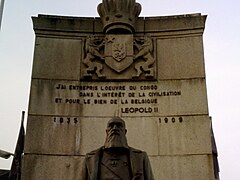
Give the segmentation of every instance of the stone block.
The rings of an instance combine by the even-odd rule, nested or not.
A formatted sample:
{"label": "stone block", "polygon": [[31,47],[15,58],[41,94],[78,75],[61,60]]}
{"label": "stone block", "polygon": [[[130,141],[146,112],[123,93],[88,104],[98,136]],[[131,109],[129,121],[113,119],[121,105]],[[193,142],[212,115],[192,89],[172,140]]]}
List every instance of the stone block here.
{"label": "stone block", "polygon": [[128,129],[127,135],[129,146],[138,149],[145,151],[149,155],[157,155],[158,153],[158,123],[157,118],[153,117],[126,117],[122,118],[126,121],[127,131]]}
{"label": "stone block", "polygon": [[214,180],[213,174],[214,176],[213,169],[212,156],[210,155],[190,155],[188,156],[166,156],[150,157],[150,160],[154,175],[156,180]]}
{"label": "stone block", "polygon": [[81,132],[80,121],[79,117],[68,117],[36,116],[28,116],[27,131],[27,135],[25,139],[25,144],[24,153],[43,154],[66,155],[80,155]]}
{"label": "stone block", "polygon": [[182,155],[189,154],[187,155],[200,154],[212,154],[211,137],[211,122],[208,116],[183,116],[181,117],[161,117],[159,120],[159,131],[158,129],[159,137],[159,155]]}
{"label": "stone block", "polygon": [[188,37],[182,37],[162,38],[164,39],[158,38],[157,41],[157,51],[158,73],[159,79],[163,80],[164,79],[178,79],[201,78],[205,78],[204,62],[203,51],[202,40],[202,36],[190,36]]}
{"label": "stone block", "polygon": [[22,180],[76,180],[81,179],[81,166],[83,162],[84,158],[85,157],[77,156],[60,156],[40,155],[24,155],[23,158],[23,163]]}
{"label": "stone block", "polygon": [[106,138],[106,129],[108,120],[110,120],[110,118],[89,117],[90,118],[82,118],[81,121],[81,148],[81,154],[84,155],[87,153],[99,148],[99,147],[103,146]]}
{"label": "stone block", "polygon": [[35,44],[34,62],[33,67],[32,78],[55,79],[60,79],[79,80],[80,68],[80,61],[82,57],[82,40],[78,39],[57,38],[41,37],[37,37]]}

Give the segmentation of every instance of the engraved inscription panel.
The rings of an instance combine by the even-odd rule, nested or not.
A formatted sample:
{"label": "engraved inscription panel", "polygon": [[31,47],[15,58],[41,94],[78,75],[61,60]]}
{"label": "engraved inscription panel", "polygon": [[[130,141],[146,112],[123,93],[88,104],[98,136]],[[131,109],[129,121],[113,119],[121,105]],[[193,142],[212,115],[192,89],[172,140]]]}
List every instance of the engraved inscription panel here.
{"label": "engraved inscription panel", "polygon": [[33,80],[31,93],[29,113],[35,115],[41,114],[44,115],[60,115],[83,116],[148,116],[148,117],[152,116],[194,114],[208,114],[208,111],[206,95],[205,80],[194,80],[172,81],[162,81],[161,83],[149,82],[142,83],[138,82],[134,83],[128,82],[124,83],[110,82],[89,82],[67,81]]}

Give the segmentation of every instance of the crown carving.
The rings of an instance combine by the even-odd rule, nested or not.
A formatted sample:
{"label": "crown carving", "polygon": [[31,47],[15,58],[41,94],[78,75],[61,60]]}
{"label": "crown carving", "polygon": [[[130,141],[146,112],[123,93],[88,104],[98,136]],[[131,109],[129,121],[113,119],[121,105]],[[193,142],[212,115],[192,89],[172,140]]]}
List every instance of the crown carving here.
{"label": "crown carving", "polygon": [[103,24],[103,29],[105,33],[133,33],[135,29],[134,28],[135,21],[136,21],[141,11],[141,5],[134,0],[104,0],[99,4],[97,8],[99,14],[102,20]]}

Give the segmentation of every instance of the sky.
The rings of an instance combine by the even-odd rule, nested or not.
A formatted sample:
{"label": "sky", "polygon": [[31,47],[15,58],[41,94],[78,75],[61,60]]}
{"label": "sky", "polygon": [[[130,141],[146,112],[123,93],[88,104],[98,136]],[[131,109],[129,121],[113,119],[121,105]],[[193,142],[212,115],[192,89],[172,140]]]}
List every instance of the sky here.
{"label": "sky", "polygon": [[[176,15],[196,13],[201,13],[208,16],[203,37],[208,99],[209,114],[212,118],[214,131],[219,155],[220,171],[221,180],[239,180],[240,158],[240,126],[240,38],[239,32],[240,26],[240,15],[239,11],[240,5],[240,0],[137,0],[142,6],[142,11],[140,16],[155,16]],[[31,16],[36,16],[42,14],[88,17],[89,16],[94,17],[98,16],[96,9],[101,0],[9,0],[5,0],[4,10],[0,35],[0,141],[0,149],[11,152],[14,152],[21,120],[21,112],[28,110],[28,104],[33,56],[33,52],[35,36],[32,26]],[[0,169],[10,169],[11,160],[0,159]]]}

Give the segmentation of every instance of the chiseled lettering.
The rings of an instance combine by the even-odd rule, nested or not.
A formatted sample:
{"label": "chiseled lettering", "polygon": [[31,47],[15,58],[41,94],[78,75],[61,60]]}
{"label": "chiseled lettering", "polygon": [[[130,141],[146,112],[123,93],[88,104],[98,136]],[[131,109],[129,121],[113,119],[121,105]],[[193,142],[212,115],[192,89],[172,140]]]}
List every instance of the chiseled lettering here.
{"label": "chiseled lettering", "polygon": [[137,86],[129,86],[129,90],[137,90]]}
{"label": "chiseled lettering", "polygon": [[139,93],[139,97],[145,97],[145,93],[143,92],[144,93]]}
{"label": "chiseled lettering", "polygon": [[121,103],[122,104],[128,104],[128,100],[127,99],[123,100],[122,98]]}
{"label": "chiseled lettering", "polygon": [[88,91],[91,90],[89,91],[94,91],[98,90],[98,86],[88,86],[74,85],[69,85],[69,90],[78,90],[82,91],[81,90]]}
{"label": "chiseled lettering", "polygon": [[118,100],[116,99],[111,99],[110,102],[110,104],[118,104]]}
{"label": "chiseled lettering", "polygon": [[94,104],[107,104],[107,100],[99,99],[94,99]]}
{"label": "chiseled lettering", "polygon": [[145,86],[140,86],[140,90],[157,90],[158,86],[157,88],[157,85],[143,85]]}
{"label": "chiseled lettering", "polygon": [[157,104],[157,102],[158,104],[157,99],[131,99],[131,104]]}
{"label": "chiseled lettering", "polygon": [[160,92],[150,92],[148,93],[149,97],[154,97],[169,96],[181,96],[182,92],[181,94],[181,91],[164,91]]}
{"label": "chiseled lettering", "polygon": [[55,103],[61,103],[62,102],[62,98],[55,98]]}
{"label": "chiseled lettering", "polygon": [[120,91],[118,90],[125,91],[126,90],[125,86],[101,86],[101,90],[108,91]]}
{"label": "chiseled lettering", "polygon": [[66,89],[66,85],[62,84],[58,84],[56,88],[57,89]]}
{"label": "chiseled lettering", "polygon": [[65,98],[65,103],[70,104],[80,104],[80,99],[67,98],[66,100]]}
{"label": "chiseled lettering", "polygon": [[79,96],[82,97],[93,97],[94,96],[93,92],[79,92]]}
{"label": "chiseled lettering", "polygon": [[[103,92],[105,93],[101,93],[102,97],[124,97],[125,95],[125,93],[123,92]],[[98,95],[99,95],[99,94],[98,93]]]}
{"label": "chiseled lettering", "polygon": [[83,100],[84,104],[90,104],[91,100],[90,102],[90,99],[85,99]]}
{"label": "chiseled lettering", "polygon": [[152,113],[153,111],[154,110],[150,107],[146,108],[147,107],[143,108],[144,107],[137,108],[132,107],[128,108],[121,108],[121,113]]}

